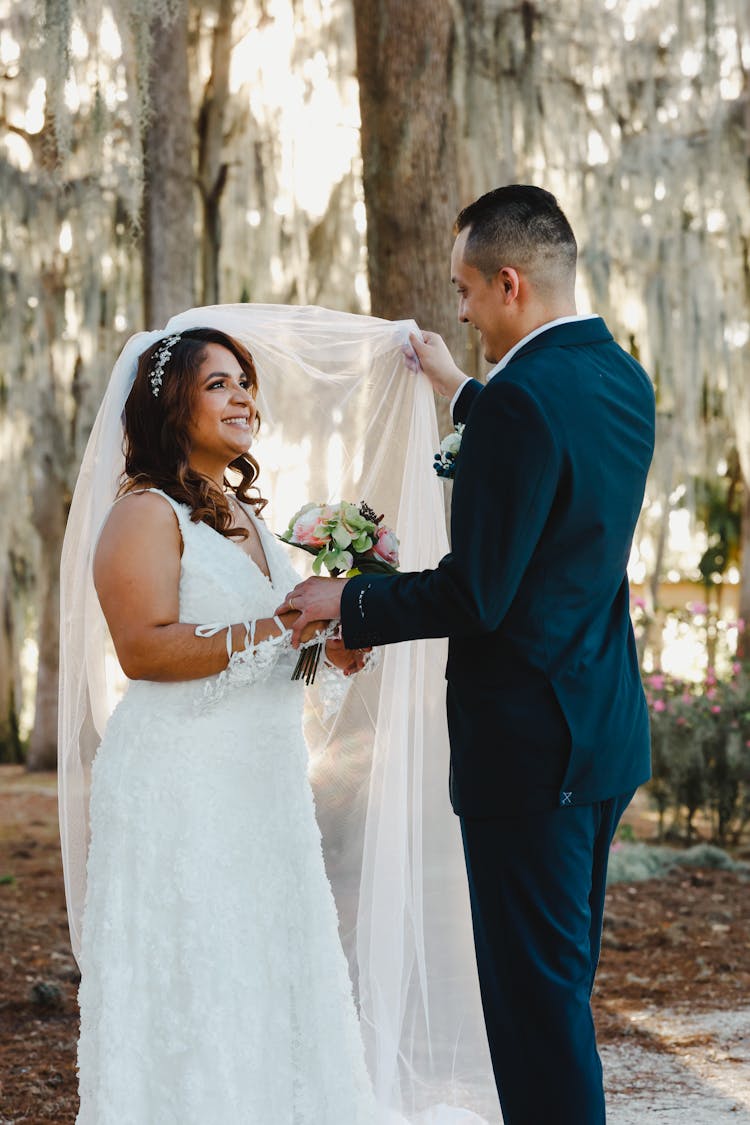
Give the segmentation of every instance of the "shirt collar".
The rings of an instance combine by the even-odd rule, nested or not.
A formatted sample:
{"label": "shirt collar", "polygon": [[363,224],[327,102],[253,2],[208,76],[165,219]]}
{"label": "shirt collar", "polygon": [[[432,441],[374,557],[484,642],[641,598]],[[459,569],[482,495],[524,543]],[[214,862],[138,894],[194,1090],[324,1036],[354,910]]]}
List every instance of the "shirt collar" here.
{"label": "shirt collar", "polygon": [[544,332],[556,326],[597,318],[597,314],[576,314],[555,319],[538,327],[526,335],[509,349],[498,363],[491,370],[487,376],[487,381],[504,369],[516,353],[527,343]]}

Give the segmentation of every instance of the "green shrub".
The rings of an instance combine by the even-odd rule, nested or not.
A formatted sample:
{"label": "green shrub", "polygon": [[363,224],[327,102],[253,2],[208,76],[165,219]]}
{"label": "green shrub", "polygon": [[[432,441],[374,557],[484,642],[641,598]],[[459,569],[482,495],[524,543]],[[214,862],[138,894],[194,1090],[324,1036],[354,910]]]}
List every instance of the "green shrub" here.
{"label": "green shrub", "polygon": [[645,843],[617,841],[611,848],[607,874],[607,884],[639,882],[654,878],[662,878],[676,867],[712,868],[737,872],[744,879],[750,879],[750,864],[733,860],[725,851],[712,845],[702,844],[680,851],[670,847],[650,845]]}
{"label": "green shrub", "polygon": [[647,785],[659,813],[660,839],[670,832],[689,842],[696,837],[695,819],[700,812],[707,818],[712,840],[720,845],[737,844],[750,823],[750,684],[746,668],[736,661],[728,677],[719,679],[710,667],[701,683],[692,683],[661,673],[644,677],[651,719],[652,737],[652,780]]}

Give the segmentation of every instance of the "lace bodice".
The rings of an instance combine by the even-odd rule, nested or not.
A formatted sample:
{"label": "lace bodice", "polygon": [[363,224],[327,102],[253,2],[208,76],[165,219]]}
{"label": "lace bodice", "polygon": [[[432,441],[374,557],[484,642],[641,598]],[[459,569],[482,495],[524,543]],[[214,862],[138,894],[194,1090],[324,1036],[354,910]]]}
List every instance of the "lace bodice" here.
{"label": "lace bodice", "polygon": [[[130,682],[124,699],[110,721],[123,721],[120,708],[131,709],[151,699],[158,687],[167,689],[159,696],[181,710],[189,707],[193,716],[213,710],[230,692],[235,696],[253,684],[273,680],[279,707],[290,707],[295,698],[301,708],[300,683],[290,681],[299,654],[291,648],[290,633],[255,644],[250,643],[256,621],[273,617],[276,608],[301,577],[291,564],[285,549],[249,507],[245,507],[257,530],[269,569],[269,578],[237,542],[223,536],[207,524],[190,520],[190,509],[159,490],[151,489],[169,503],[176,515],[183,543],[179,584],[179,621],[195,625],[198,635],[206,636],[225,631],[227,626],[245,621],[250,627],[246,650],[233,653],[228,667],[218,675],[166,684],[143,680]],[[327,720],[340,708],[348,683],[342,673],[321,661],[316,678],[316,691],[322,719]]]}
{"label": "lace bodice", "polygon": [[[254,523],[267,561],[270,577],[266,576],[256,563],[237,542],[222,535],[201,521],[192,522],[190,507],[176,501],[161,490],[151,489],[168,503],[175,512],[183,544],[179,583],[179,620],[202,629],[200,635],[209,635],[241,621],[254,622],[272,616],[284,597],[301,578],[288,559],[286,551],[248,505],[245,509]],[[297,657],[291,648],[289,636],[276,638],[233,655],[229,667],[218,675],[169,685],[176,703],[183,707],[189,696],[193,714],[214,705],[232,686],[243,687],[276,673],[279,682],[288,682]],[[128,694],[138,696],[152,694],[155,686],[148,681],[137,681],[129,685]]]}
{"label": "lace bodice", "polygon": [[270,617],[284,596],[300,579],[285,550],[248,504],[245,508],[257,530],[269,569],[270,580],[236,540],[225,537],[203,522],[192,522],[190,509],[159,490],[153,489],[171,505],[177,517],[183,542],[179,593],[180,621],[199,624],[211,621],[237,622],[244,619]]}

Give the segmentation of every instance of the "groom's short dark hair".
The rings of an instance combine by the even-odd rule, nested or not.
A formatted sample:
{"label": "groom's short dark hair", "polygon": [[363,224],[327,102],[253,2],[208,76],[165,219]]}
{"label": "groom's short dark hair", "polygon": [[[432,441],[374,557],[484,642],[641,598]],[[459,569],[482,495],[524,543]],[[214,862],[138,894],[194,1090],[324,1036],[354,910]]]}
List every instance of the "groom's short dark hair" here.
{"label": "groom's short dark hair", "polygon": [[470,227],[463,255],[465,262],[477,269],[489,280],[505,265],[530,274],[535,284],[541,287],[547,282],[553,285],[559,284],[565,274],[574,275],[577,255],[577,243],[571,227],[553,194],[537,186],[512,184],[488,192],[460,211],[454,226],[454,235]]}

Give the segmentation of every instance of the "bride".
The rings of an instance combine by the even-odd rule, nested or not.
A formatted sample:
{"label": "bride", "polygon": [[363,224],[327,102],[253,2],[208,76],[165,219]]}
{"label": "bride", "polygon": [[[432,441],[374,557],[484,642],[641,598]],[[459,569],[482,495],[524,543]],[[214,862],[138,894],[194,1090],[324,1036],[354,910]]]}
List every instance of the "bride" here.
{"label": "bride", "polygon": [[[94,584],[124,673],[134,682],[110,722],[96,759],[92,785],[89,893],[83,920],[81,965],[80,1122],[222,1122],[370,1122],[373,1105],[305,768],[300,684],[291,680],[289,620],[273,617],[274,606],[296,576],[255,513],[263,504],[248,493],[258,469],[247,453],[255,424],[257,382],[251,357],[239,343],[214,330],[195,330],[172,336],[144,351],[125,411],[126,492],[105,523],[93,560]],[[328,639],[327,657],[343,667],[356,667],[356,656]],[[236,497],[224,489],[229,464],[243,476]],[[211,693],[222,698],[220,711],[204,704]],[[227,628],[202,630],[195,625],[218,621]]]}
{"label": "bride", "polygon": [[[424,766],[422,743],[439,751],[442,699],[432,697],[437,660],[421,642],[388,655],[379,673],[353,678],[332,726],[316,696],[291,679],[290,626],[296,614],[274,617],[274,609],[300,578],[263,519],[258,463],[248,452],[261,412],[269,421],[269,483],[276,527],[320,485],[314,466],[326,451],[329,495],[346,483],[378,492],[348,497],[388,505],[439,558],[442,498],[407,453],[435,445],[429,392],[402,372],[401,346],[409,328],[318,310],[239,307],[182,313],[161,333],[134,337],[118,360],[82,465],[64,548],[61,702],[61,826],[72,939],[81,968],[80,1125],[348,1125],[390,1121],[477,1122],[497,1113],[475,979],[458,841],[445,797],[434,787],[445,762]],[[328,637],[326,659],[347,677],[362,668],[363,657]],[[119,668],[131,682],[110,716]],[[310,746],[318,817],[308,777]],[[430,483],[414,489],[410,473]]]}

